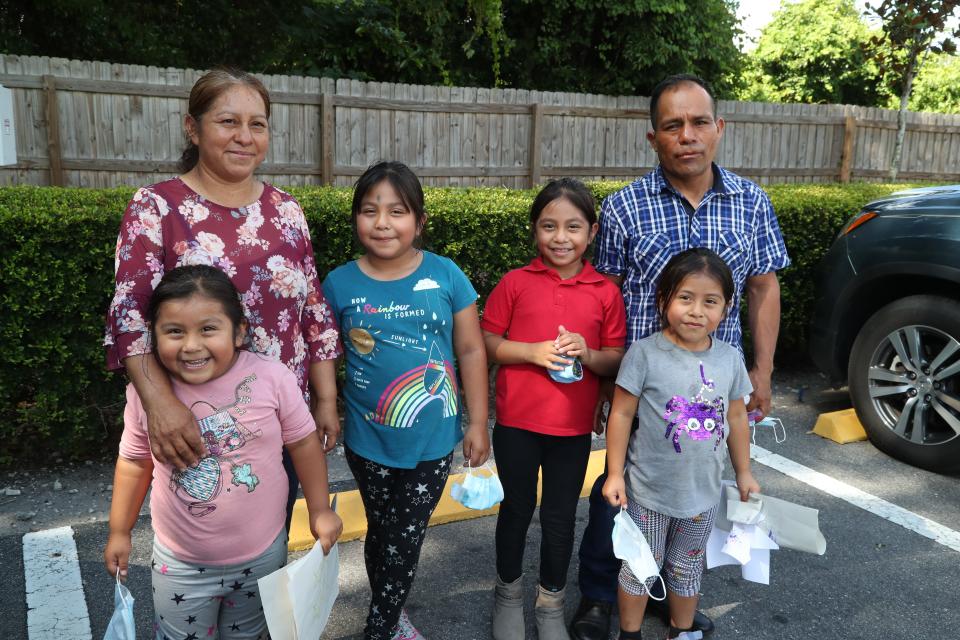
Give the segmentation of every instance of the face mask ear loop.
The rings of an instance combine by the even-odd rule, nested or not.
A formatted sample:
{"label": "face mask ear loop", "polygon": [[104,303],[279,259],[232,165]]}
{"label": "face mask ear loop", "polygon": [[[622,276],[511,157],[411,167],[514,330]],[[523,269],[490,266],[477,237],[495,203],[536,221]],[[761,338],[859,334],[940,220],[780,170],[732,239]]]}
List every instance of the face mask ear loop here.
{"label": "face mask ear loop", "polygon": [[121,601],[126,608],[127,604],[123,593],[123,589],[118,588],[123,585],[119,579],[120,569],[118,565],[116,576],[116,583],[121,600]]}

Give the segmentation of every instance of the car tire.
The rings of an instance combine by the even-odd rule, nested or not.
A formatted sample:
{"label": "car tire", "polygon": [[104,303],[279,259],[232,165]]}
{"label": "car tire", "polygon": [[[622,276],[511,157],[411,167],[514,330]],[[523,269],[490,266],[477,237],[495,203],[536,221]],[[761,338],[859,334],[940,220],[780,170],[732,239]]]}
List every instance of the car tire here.
{"label": "car tire", "polygon": [[895,458],[924,469],[947,473],[960,471],[960,301],[933,295],[918,295],[901,299],[880,309],[861,328],[854,342],[848,366],[848,383],[855,410],[871,441],[881,450]]}

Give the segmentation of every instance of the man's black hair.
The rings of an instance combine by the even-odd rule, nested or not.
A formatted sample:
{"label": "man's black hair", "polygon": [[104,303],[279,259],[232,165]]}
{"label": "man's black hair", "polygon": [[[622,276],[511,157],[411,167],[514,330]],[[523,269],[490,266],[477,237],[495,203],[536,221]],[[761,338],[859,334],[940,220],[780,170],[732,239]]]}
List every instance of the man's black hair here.
{"label": "man's black hair", "polygon": [[676,74],[666,78],[656,85],[651,94],[649,111],[653,130],[657,130],[658,122],[657,123],[658,116],[657,109],[660,98],[663,93],[685,83],[692,83],[702,88],[710,97],[714,120],[717,116],[716,101],[710,86],[705,80],[698,76],[693,74]]}

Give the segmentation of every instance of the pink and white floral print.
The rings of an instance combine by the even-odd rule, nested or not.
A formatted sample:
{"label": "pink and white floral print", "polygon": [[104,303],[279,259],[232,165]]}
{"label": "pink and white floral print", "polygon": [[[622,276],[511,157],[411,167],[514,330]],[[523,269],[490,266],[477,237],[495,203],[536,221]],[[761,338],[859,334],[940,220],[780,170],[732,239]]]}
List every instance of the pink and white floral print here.
{"label": "pink and white floral print", "polygon": [[184,264],[210,264],[228,273],[240,293],[250,325],[249,348],[285,363],[297,376],[306,397],[309,362],[335,358],[339,355],[338,330],[321,290],[305,218],[299,204],[289,195],[265,183],[261,198],[247,206],[233,209],[208,201],[177,178],[137,190],[124,215],[116,247],[116,291],[107,314],[105,341],[110,369],[122,368],[124,358],[149,352],[150,344],[145,320],[149,297],[166,271]]}

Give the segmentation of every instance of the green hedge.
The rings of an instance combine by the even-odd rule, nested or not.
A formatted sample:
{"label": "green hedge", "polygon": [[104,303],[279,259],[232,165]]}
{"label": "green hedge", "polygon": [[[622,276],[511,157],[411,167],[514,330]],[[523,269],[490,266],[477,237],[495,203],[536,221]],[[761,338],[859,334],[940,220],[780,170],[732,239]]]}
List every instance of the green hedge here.
{"label": "green hedge", "polygon": [[[105,372],[102,342],[104,313],[113,293],[113,254],[120,218],[133,189],[125,188],[100,190],[23,187],[0,188],[0,443],[0,465],[27,459],[42,460],[55,450],[70,458],[102,451],[115,441],[122,404],[122,378]],[[526,220],[533,192],[502,189],[427,188],[426,195],[430,220],[427,231],[427,247],[451,258],[462,267],[484,298],[505,271],[527,262],[532,252]],[[845,219],[865,203],[899,189],[905,185],[785,185],[769,187],[794,265],[781,273],[783,308],[779,356],[802,356],[813,295],[813,268]],[[312,230],[321,275],[356,253],[349,224],[349,188],[293,188]],[[592,183],[591,187],[599,201],[624,183]]]}

